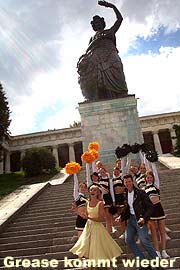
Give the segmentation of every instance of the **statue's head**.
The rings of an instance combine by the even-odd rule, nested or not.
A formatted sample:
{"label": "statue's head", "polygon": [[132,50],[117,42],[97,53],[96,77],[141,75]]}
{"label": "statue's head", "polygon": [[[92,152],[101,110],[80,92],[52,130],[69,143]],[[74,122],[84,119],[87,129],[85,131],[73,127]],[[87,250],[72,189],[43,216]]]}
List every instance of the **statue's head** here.
{"label": "statue's head", "polygon": [[92,27],[94,31],[99,31],[104,30],[104,29],[106,25],[103,17],[101,17],[97,15],[96,14],[93,18],[93,20],[91,22]]}

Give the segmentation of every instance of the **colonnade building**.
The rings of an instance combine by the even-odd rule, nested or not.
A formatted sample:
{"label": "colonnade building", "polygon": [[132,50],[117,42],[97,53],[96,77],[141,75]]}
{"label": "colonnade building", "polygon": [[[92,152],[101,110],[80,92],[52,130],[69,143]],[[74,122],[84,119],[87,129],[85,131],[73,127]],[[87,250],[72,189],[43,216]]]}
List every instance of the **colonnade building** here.
{"label": "colonnade building", "polygon": [[[12,172],[17,171],[21,169],[21,160],[27,150],[36,147],[48,147],[52,152],[55,157],[57,166],[64,167],[67,162],[71,161],[75,161],[81,163],[81,156],[83,152],[83,140],[82,136],[81,127],[72,128],[57,129],[33,133],[15,136],[11,136],[9,142],[4,142],[3,147],[5,150],[4,158],[0,163],[0,174]],[[158,153],[160,155],[173,152],[176,143],[174,125],[180,125],[180,112],[175,112],[171,113],[166,113],[146,116],[140,117],[140,122],[142,133],[144,138],[144,142],[150,144]]]}

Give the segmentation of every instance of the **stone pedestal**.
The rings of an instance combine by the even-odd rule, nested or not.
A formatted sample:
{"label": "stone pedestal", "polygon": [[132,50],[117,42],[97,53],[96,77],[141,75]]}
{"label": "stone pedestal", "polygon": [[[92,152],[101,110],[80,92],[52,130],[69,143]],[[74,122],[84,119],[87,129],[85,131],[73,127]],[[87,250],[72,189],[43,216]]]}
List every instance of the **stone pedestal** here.
{"label": "stone pedestal", "polygon": [[79,111],[81,116],[81,120],[83,143],[83,151],[87,151],[87,149],[89,142],[96,141],[100,144],[100,157],[99,159],[106,163],[114,162],[116,159],[115,153],[115,149],[117,146],[121,146],[125,143],[131,144],[138,143],[142,143],[143,139],[138,115],[137,110],[137,101],[134,95],[129,95],[129,96],[117,99],[93,102],[89,102],[79,103]]}

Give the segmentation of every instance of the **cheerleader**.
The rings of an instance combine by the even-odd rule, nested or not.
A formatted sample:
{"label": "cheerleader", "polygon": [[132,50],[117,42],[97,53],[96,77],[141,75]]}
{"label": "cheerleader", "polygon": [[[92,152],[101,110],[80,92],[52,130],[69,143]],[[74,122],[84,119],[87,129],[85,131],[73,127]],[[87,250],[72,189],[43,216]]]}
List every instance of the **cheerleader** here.
{"label": "cheerleader", "polygon": [[116,206],[118,211],[117,212],[119,216],[121,212],[121,211],[124,206],[124,186],[123,181],[121,176],[121,172],[119,168],[120,167],[115,167],[113,171],[113,176],[112,180],[114,193],[115,199],[115,206]]}
{"label": "cheerleader", "polygon": [[111,233],[112,229],[113,221],[113,217],[111,213],[110,215],[109,208],[113,205],[115,205],[115,199],[113,189],[112,179],[110,179],[110,175],[106,171],[104,168],[101,168],[99,172],[100,178],[99,184],[100,184],[102,192],[103,197],[104,205],[106,216],[106,228],[109,233]]}
{"label": "cheerleader", "polygon": [[[165,222],[165,214],[163,208],[161,204],[160,198],[159,181],[158,177],[155,177],[158,179],[155,179],[153,172],[149,170],[149,171],[146,172],[145,177],[146,184],[145,191],[154,205],[154,210],[152,215],[150,219],[150,228],[153,242],[157,255],[161,258],[166,259],[170,257],[167,253],[166,250],[166,241]],[[162,257],[159,248],[158,238],[157,236],[156,225],[155,220],[157,223],[158,231],[160,235],[160,238],[162,250]]]}
{"label": "cheerleader", "polygon": [[117,159],[115,165],[115,167],[118,167],[120,171],[120,173],[122,173],[121,166],[121,159]]}
{"label": "cheerleader", "polygon": [[140,189],[145,189],[146,185],[145,176],[146,171],[146,167],[144,163],[141,163],[140,167],[139,168],[139,174],[138,172],[136,176],[135,174],[135,179],[137,187]]}
{"label": "cheerleader", "polygon": [[91,185],[97,185],[100,189],[101,187],[99,182],[100,180],[100,178],[97,172],[93,172],[90,176],[91,182],[91,184],[88,188],[88,190]]}
{"label": "cheerleader", "polygon": [[80,182],[78,187],[78,182],[76,179],[74,182],[74,194],[73,192],[74,197],[74,201],[75,201],[72,205],[72,210],[77,214],[75,230],[77,230],[78,238],[79,238],[82,233],[83,230],[85,226],[87,220],[81,217],[81,213],[83,212],[85,207],[86,207],[87,200],[85,196],[85,193],[87,189],[87,186],[85,182]]}
{"label": "cheerleader", "polygon": [[103,168],[104,168],[104,167],[101,161],[97,161],[95,165],[96,169],[96,170],[99,174],[100,169]]}

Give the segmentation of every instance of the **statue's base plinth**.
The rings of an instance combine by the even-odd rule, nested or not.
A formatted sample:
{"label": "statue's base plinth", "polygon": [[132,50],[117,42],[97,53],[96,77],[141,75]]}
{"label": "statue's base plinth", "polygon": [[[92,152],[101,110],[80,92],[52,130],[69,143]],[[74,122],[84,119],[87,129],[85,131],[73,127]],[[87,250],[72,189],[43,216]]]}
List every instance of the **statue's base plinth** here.
{"label": "statue's base plinth", "polygon": [[81,116],[81,120],[83,143],[83,151],[87,151],[89,142],[97,141],[100,145],[99,158],[102,162],[107,163],[115,162],[116,158],[115,153],[115,149],[117,146],[121,146],[126,143],[128,144],[141,143],[143,142],[143,140],[137,109],[137,101],[134,95],[130,95],[122,98],[100,101],[94,102],[89,102],[79,103],[79,111]]}

